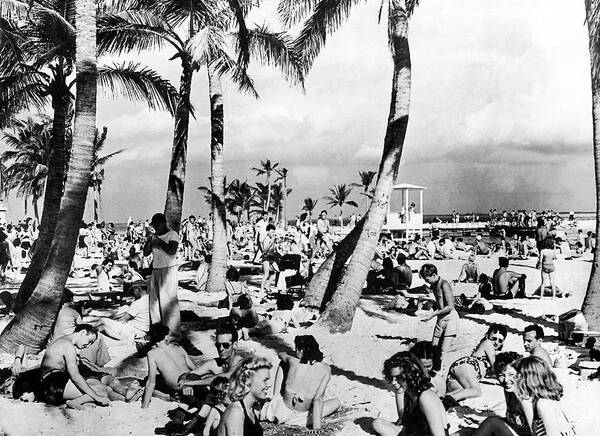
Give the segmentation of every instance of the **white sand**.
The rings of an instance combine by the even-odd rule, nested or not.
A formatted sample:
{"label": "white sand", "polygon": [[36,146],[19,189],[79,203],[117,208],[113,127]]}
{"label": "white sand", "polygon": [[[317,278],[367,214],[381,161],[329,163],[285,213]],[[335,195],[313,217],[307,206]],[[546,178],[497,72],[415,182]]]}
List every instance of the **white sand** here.
{"label": "white sand", "polygon": [[[423,324],[416,317],[381,311],[381,303],[390,297],[371,297],[361,299],[351,333],[344,335],[331,335],[315,332],[325,356],[325,361],[331,364],[333,374],[327,396],[338,396],[345,407],[355,409],[339,435],[369,435],[360,425],[367,427],[368,420],[359,417],[384,417],[395,419],[395,410],[392,392],[382,380],[381,370],[383,361],[392,354],[407,348],[402,338],[431,339],[434,321]],[[153,399],[150,409],[142,410],[138,404],[113,403],[110,407],[76,411],[4,399],[0,399],[0,430],[10,435],[67,435],[71,434],[102,435],[151,435],[155,427],[164,425],[167,421],[165,412],[176,405]],[[560,288],[573,292],[573,296],[566,299],[525,300],[502,302],[503,306],[521,310],[515,315],[495,313],[486,316],[470,315],[461,320],[461,331],[453,351],[445,363],[445,367],[457,357],[468,354],[487,330],[489,323],[496,322],[506,324],[510,330],[504,350],[524,351],[518,331],[541,315],[556,314],[581,306],[591,266],[589,259],[570,261],[556,261],[557,283]],[[559,376],[565,387],[564,409],[575,424],[579,436],[597,435],[600,419],[596,413],[600,399],[600,381],[582,382],[575,375],[565,375],[563,370]],[[276,353],[293,345],[293,337],[302,331],[291,332],[262,342],[246,342],[244,346],[276,361]],[[540,285],[539,273],[533,260],[517,261],[511,269],[528,274],[527,289],[530,293]],[[210,356],[216,354],[209,332],[193,332],[193,342]],[[452,279],[457,277],[462,261],[441,261],[436,263],[443,278]],[[117,366],[133,352],[133,347],[122,346],[110,348],[114,359],[108,366]],[[143,375],[145,362],[139,359],[127,359],[126,373]],[[481,271],[491,274],[497,263],[497,259],[479,259]],[[195,309],[199,316],[224,314],[215,309]],[[557,336],[557,330],[544,325],[547,336]],[[414,270],[424,262],[409,262]],[[493,395],[501,394],[497,387]]]}

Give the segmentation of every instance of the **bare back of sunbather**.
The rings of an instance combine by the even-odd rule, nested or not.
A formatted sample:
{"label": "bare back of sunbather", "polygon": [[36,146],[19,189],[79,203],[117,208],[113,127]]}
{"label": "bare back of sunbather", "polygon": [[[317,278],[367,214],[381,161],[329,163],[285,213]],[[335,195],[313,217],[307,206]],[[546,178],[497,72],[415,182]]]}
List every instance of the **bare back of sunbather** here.
{"label": "bare back of sunbather", "polygon": [[328,365],[320,362],[316,362],[312,364],[307,364],[300,363],[298,359],[293,358],[289,360],[289,367],[285,383],[283,398],[286,405],[290,408],[301,412],[308,411],[320,385],[325,377],[329,374]]}
{"label": "bare back of sunbather", "polygon": [[186,362],[185,357],[182,352],[178,347],[168,346],[168,348],[162,348],[158,347],[150,351],[148,355],[154,359],[156,363],[158,371],[169,386],[170,387],[175,390],[177,389],[178,380],[182,374],[189,372],[190,370]]}

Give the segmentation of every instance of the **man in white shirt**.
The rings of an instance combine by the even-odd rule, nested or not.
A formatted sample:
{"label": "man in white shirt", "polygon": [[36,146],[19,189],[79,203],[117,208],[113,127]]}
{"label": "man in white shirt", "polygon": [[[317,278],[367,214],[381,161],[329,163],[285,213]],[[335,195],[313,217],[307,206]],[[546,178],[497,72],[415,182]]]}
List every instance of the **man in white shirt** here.
{"label": "man in white shirt", "polygon": [[179,237],[178,233],[168,228],[164,214],[158,213],[152,217],[150,225],[153,230],[148,238],[144,247],[144,255],[148,256],[152,252],[152,272],[149,284],[149,290],[150,320],[151,324],[161,323],[169,327],[170,335],[175,338],[180,335],[180,318],[179,303],[177,295],[178,283],[178,272],[177,253],[179,242]]}
{"label": "man in white shirt", "polygon": [[139,337],[143,337],[149,330],[150,325],[149,308],[149,297],[145,289],[139,285],[134,288],[134,293],[136,300],[114,319],[106,318],[102,318],[102,324],[104,333],[113,338],[119,340],[132,340]]}

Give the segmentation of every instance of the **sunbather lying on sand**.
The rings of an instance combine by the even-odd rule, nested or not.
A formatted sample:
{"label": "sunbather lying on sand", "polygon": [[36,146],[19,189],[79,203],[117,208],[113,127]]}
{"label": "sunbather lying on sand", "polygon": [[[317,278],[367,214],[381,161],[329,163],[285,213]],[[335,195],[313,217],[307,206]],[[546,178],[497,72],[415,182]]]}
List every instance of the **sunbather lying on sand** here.
{"label": "sunbather lying on sand", "polygon": [[447,396],[452,400],[457,402],[468,398],[472,398],[481,396],[481,388],[479,382],[488,372],[494,365],[496,353],[501,350],[507,334],[506,327],[498,324],[492,324],[484,337],[475,349],[471,355],[460,358],[451,365],[448,372],[447,387]]}

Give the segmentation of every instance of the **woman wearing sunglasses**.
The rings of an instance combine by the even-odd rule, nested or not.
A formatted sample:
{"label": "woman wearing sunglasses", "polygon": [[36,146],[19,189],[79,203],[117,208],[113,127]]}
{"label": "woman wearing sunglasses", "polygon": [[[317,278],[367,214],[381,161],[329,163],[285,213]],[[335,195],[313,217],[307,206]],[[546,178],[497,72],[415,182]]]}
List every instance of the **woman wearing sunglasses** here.
{"label": "woman wearing sunglasses", "polygon": [[374,419],[372,425],[377,435],[386,436],[448,436],[448,425],[444,408],[440,400],[434,390],[427,372],[422,365],[420,360],[410,352],[405,351],[397,353],[385,361],[383,372],[385,378],[394,387],[398,415],[399,419],[394,423],[380,418]]}
{"label": "woman wearing sunglasses", "polygon": [[481,387],[479,382],[493,366],[495,361],[496,353],[501,350],[507,335],[507,331],[505,326],[498,324],[492,324],[484,337],[472,353],[471,355],[460,358],[451,365],[448,372],[446,401],[451,403],[458,402],[462,400],[481,396]]}

